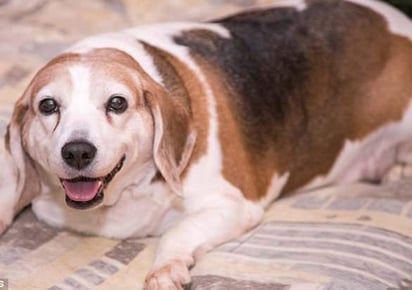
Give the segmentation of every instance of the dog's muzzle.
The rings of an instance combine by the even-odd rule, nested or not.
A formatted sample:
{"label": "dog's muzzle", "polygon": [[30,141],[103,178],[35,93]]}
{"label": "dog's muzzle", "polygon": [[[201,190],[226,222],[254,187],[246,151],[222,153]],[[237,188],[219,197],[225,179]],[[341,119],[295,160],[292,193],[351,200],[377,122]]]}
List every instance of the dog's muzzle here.
{"label": "dog's muzzle", "polygon": [[71,179],[60,179],[66,195],[66,202],[67,206],[77,209],[88,209],[95,208],[103,202],[104,195],[104,191],[111,181],[115,176],[121,169],[124,163],[125,159],[125,155],[124,155],[110,173],[105,176],[98,178],[92,178],[83,176],[79,176],[75,178]]}

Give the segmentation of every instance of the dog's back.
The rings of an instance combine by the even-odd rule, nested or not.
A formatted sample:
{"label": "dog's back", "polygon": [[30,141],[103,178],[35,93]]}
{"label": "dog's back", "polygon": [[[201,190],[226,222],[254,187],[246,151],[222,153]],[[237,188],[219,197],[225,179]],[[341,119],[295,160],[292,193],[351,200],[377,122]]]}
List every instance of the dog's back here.
{"label": "dog's back", "polygon": [[[280,173],[291,172],[286,191],[297,188],[311,181],[316,176],[330,173],[347,141],[365,140],[384,125],[401,120],[409,104],[412,93],[412,67],[411,22],[398,12],[386,5],[372,1],[356,1],[360,4],[337,0],[333,1],[308,1],[307,7],[281,7],[253,10],[215,21],[230,32],[231,38],[226,38],[206,29],[194,29],[174,38],[176,43],[188,47],[194,58],[207,67],[206,71],[214,70],[208,77],[223,84],[224,93],[218,94],[228,106],[239,129],[249,160],[242,160],[245,164],[252,161],[253,171],[263,174],[268,173],[267,180],[275,167]],[[377,164],[369,169],[356,168],[347,179],[364,178],[377,178],[386,170]],[[238,177],[235,171],[245,165],[238,165],[227,175],[232,177],[231,181],[243,188],[248,187],[240,184],[245,180]],[[223,149],[232,145],[230,136],[221,136]],[[257,178],[255,190],[260,191],[257,195],[265,195],[265,188],[258,189],[263,179]],[[343,166],[334,173],[335,180],[347,168]],[[233,154],[227,159],[240,159],[232,150],[226,150],[227,154]],[[375,145],[390,148],[394,143],[387,139],[384,145]],[[359,159],[365,164],[365,156],[356,155],[354,163]],[[381,163],[380,157],[372,163]],[[358,4],[369,5],[372,9]]]}

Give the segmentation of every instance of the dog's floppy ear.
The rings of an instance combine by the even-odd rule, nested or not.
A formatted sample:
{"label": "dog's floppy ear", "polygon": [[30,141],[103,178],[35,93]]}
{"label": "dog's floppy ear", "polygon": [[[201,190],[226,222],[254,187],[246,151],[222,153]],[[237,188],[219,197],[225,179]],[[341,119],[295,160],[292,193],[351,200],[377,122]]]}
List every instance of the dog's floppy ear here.
{"label": "dog's floppy ear", "polygon": [[[26,90],[22,97],[16,102],[10,123],[9,124],[3,141],[4,141],[2,164],[2,174],[0,182],[0,203],[4,203],[12,212],[11,215],[15,214],[31,202],[35,195],[39,193],[40,189],[40,184],[34,162],[27,153],[25,149],[24,138],[30,118],[29,102],[31,91],[31,84]],[[3,210],[3,204],[1,210]]]}
{"label": "dog's floppy ear", "polygon": [[154,131],[153,150],[154,160],[157,167],[167,183],[175,194],[182,197],[182,192],[180,176],[187,164],[193,150],[196,138],[196,133],[190,117],[189,109],[182,104],[177,98],[170,95],[161,88],[157,88],[155,92],[146,91],[144,94],[146,104],[149,108],[153,117],[154,123]]}

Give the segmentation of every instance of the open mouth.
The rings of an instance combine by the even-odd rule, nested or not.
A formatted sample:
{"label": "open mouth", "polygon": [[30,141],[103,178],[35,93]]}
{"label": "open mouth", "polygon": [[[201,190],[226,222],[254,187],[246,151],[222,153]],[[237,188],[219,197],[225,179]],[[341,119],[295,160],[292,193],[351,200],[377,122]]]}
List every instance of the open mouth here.
{"label": "open mouth", "polygon": [[89,209],[95,207],[99,205],[103,202],[104,194],[104,190],[108,185],[114,177],[121,169],[123,165],[125,160],[125,156],[124,155],[110,173],[105,176],[98,178],[92,178],[83,176],[79,176],[75,178],[71,179],[60,179],[66,195],[66,204],[70,207],[77,209]]}

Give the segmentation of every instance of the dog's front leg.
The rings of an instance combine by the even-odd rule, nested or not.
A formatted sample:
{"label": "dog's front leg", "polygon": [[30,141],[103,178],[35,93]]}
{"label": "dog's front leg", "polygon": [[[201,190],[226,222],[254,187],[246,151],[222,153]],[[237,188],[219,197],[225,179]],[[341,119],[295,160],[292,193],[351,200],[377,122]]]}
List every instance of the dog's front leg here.
{"label": "dog's front leg", "polygon": [[186,284],[190,282],[190,277],[188,267],[194,264],[196,257],[219,244],[239,236],[258,223],[261,219],[264,210],[259,206],[243,200],[240,202],[230,200],[216,202],[213,207],[203,208],[191,213],[183,220],[174,227],[169,230],[160,240],[157,253],[154,264],[145,281],[145,290],[164,289],[182,289],[182,285]]}

